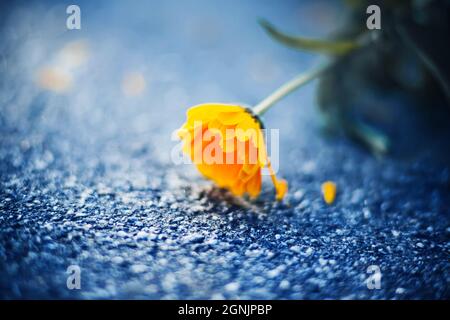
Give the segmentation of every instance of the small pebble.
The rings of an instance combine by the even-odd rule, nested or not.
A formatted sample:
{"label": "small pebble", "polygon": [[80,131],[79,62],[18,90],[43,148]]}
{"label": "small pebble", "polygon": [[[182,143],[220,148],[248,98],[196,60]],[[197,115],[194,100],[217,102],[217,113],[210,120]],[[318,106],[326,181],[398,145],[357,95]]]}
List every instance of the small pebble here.
{"label": "small pebble", "polygon": [[405,293],[406,290],[403,288],[400,287],[396,289],[395,293],[397,294],[401,294]]}
{"label": "small pebble", "polygon": [[240,286],[239,283],[235,282],[230,282],[232,283],[229,283],[224,287],[226,291],[230,292],[234,292],[238,290]]}
{"label": "small pebble", "polygon": [[279,288],[283,290],[289,289],[290,285],[290,282],[287,280],[282,280],[279,285]]}

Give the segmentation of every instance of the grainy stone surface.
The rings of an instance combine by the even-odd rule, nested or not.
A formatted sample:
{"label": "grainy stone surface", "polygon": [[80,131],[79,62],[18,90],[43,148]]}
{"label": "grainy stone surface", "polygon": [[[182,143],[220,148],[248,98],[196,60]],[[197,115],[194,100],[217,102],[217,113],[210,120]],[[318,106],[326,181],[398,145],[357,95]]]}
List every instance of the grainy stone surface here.
{"label": "grainy stone surface", "polygon": [[[319,130],[319,119],[314,104],[314,84],[288,98],[267,114],[264,125],[269,128],[280,128],[280,175],[288,180],[290,188],[284,203],[273,203],[273,188],[267,180],[260,200],[252,203],[235,201],[227,192],[215,189],[190,166],[172,164],[170,154],[175,142],[170,140],[171,132],[183,123],[185,109],[190,105],[207,101],[244,101],[251,105],[295,73],[312,65],[311,56],[284,49],[270,41],[254,22],[260,15],[294,30],[310,30],[313,20],[306,18],[299,22],[300,12],[308,12],[308,6],[289,2],[275,9],[267,2],[259,2],[175,4],[170,2],[126,5],[122,2],[80,2],[84,19],[82,30],[71,32],[64,30],[65,10],[52,2],[18,2],[10,7],[2,25],[0,99],[0,298],[33,298],[272,299],[358,299],[449,298],[450,170],[425,158],[412,161],[377,159],[340,137],[324,137]],[[33,80],[36,70],[45,65],[57,63],[57,53],[68,41],[86,42],[88,61],[74,72],[70,90],[61,94],[40,89]],[[145,79],[144,92],[130,98],[121,86],[122,74],[138,71]],[[328,207],[321,198],[320,185],[324,180],[334,180],[338,187],[337,201]],[[66,286],[68,265],[80,265],[82,290],[68,290]],[[366,285],[369,265],[379,265],[382,275],[380,290],[369,290]],[[309,32],[315,34],[326,31],[326,25]]]}

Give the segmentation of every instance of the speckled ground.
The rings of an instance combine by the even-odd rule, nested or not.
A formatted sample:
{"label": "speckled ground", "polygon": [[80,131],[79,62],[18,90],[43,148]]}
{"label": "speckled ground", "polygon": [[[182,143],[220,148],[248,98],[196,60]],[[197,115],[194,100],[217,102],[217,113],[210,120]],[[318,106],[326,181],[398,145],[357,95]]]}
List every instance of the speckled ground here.
{"label": "speckled ground", "polygon": [[[141,3],[127,7],[121,2],[80,2],[85,18],[82,31],[66,31],[61,25],[61,8],[50,2],[11,5],[9,16],[2,24],[0,96],[0,295],[2,299],[19,298],[285,299],[430,299],[449,299],[450,172],[447,167],[435,164],[425,157],[414,161],[376,158],[340,137],[324,137],[319,130],[319,120],[314,104],[314,84],[309,85],[280,104],[266,115],[265,123],[267,128],[280,128],[280,173],[291,185],[284,203],[273,203],[273,189],[268,181],[259,201],[251,203],[237,201],[225,192],[214,188],[189,165],[174,165],[169,155],[176,142],[170,140],[171,132],[183,123],[185,109],[190,105],[212,100],[254,103],[286,79],[313,64],[312,57],[282,48],[270,41],[254,22],[259,15],[300,30],[309,30],[314,21],[297,19],[309,6],[289,2],[273,9],[269,2],[255,2],[222,3],[175,4],[169,1],[163,3]],[[42,89],[33,79],[34,72],[44,65],[58,63],[54,53],[71,41],[86,43],[88,62],[74,73],[70,90],[61,94]],[[137,96],[130,97],[121,85],[122,75],[129,71],[137,72],[145,78],[145,90]],[[332,206],[325,205],[320,194],[320,183],[330,179],[338,184],[338,197]],[[68,290],[66,286],[66,268],[74,264],[81,267],[81,290]],[[369,290],[366,285],[369,265],[378,265],[382,275],[380,289]],[[104,26],[105,13],[113,24]]]}

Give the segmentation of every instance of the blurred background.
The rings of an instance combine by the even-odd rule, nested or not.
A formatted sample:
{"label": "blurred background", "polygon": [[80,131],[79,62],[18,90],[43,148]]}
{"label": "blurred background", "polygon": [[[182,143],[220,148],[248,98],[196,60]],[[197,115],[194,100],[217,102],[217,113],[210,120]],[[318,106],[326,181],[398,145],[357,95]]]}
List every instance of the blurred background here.
{"label": "blurred background", "polygon": [[[273,204],[271,186],[265,187],[261,199],[246,208],[236,204],[227,193],[213,188],[190,166],[176,166],[171,162],[172,132],[183,124],[187,107],[204,102],[238,102],[254,105],[294,75],[311,69],[322,57],[316,53],[286,48],[272,39],[257,22],[262,17],[289,34],[319,39],[357,36],[365,26],[365,1],[132,1],[76,1],[81,10],[81,30],[67,30],[66,1],[10,1],[0,4],[0,298],[97,298],[212,299],[233,298],[261,299],[344,298],[449,298],[448,286],[449,212],[449,106],[444,87],[407,46],[398,49],[397,32],[390,33],[399,17],[409,17],[411,12],[449,12],[401,4],[400,9],[382,6],[382,28],[387,30],[376,47],[349,56],[333,73],[296,91],[269,111],[264,118],[266,127],[280,129],[280,173],[291,185],[285,204]],[[365,284],[367,266],[380,264],[384,281],[381,290],[369,291]],[[320,195],[320,183],[330,179],[338,184],[338,199],[332,207],[325,205]],[[82,269],[82,291],[66,289],[66,268],[74,263]],[[447,51],[448,17],[444,15],[440,25],[433,44],[442,43],[441,57]],[[389,149],[374,149],[371,138],[388,141]],[[444,84],[449,75],[443,70]],[[441,58],[432,66],[441,66]]]}

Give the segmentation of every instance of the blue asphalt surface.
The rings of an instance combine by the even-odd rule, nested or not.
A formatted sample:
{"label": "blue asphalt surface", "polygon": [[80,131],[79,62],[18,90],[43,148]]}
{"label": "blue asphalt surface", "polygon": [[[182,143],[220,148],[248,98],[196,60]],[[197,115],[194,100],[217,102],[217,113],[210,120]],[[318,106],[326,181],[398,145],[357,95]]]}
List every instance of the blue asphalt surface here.
{"label": "blue asphalt surface", "polygon": [[[316,57],[284,48],[270,40],[255,22],[258,17],[264,17],[286,29],[314,36],[326,34],[339,16],[339,7],[322,2],[286,2],[277,6],[268,1],[194,1],[134,2],[110,1],[80,2],[82,13],[82,31],[65,30],[65,6],[46,1],[10,3],[1,24],[0,69],[0,298],[58,298],[245,299],[449,299],[450,169],[423,156],[413,161],[375,157],[343,138],[322,135],[314,95],[314,82],[286,99],[265,115],[265,127],[280,129],[279,175],[289,181],[289,192],[283,204],[273,202],[273,188],[267,180],[259,201],[241,203],[201,178],[193,166],[173,164],[170,152],[177,143],[170,134],[183,123],[187,106],[210,101],[256,103],[273,89],[297,73],[314,65]],[[72,73],[70,89],[62,94],[45,90],[36,84],[35,72],[44,66],[58,64],[58,51],[72,41],[85,43],[88,59]],[[130,72],[140,73],[146,81],[140,95],[128,96],[122,87],[123,75]],[[326,180],[334,180],[338,187],[337,201],[329,207],[321,199],[320,184]],[[77,264],[81,270],[81,290],[68,290],[66,268]],[[380,289],[369,290],[366,284],[370,265],[378,266],[381,273]]]}

